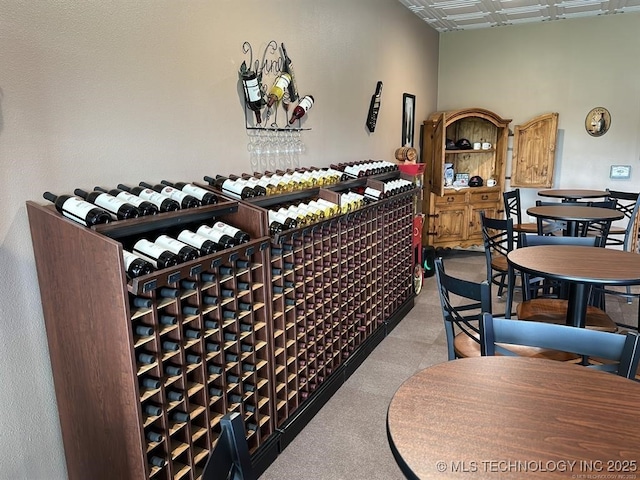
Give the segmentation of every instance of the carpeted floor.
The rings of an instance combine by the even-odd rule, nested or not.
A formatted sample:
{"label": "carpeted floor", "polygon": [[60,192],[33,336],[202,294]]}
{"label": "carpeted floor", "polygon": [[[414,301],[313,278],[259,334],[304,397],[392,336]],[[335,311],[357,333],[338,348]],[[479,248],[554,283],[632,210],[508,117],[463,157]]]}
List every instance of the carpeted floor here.
{"label": "carpeted floor", "polygon": [[[435,277],[425,279],[423,290],[415,299],[415,306],[399,324],[376,348],[359,368],[265,472],[260,480],[400,480],[404,478],[389,449],[386,433],[386,412],[391,398],[400,385],[415,372],[447,359],[445,336]],[[453,275],[479,282],[486,277],[484,253],[451,250],[444,258],[447,272]],[[638,300],[631,304],[610,296],[607,300],[607,312],[618,322],[637,325]],[[494,288],[494,315],[504,314],[505,303],[496,297]]]}

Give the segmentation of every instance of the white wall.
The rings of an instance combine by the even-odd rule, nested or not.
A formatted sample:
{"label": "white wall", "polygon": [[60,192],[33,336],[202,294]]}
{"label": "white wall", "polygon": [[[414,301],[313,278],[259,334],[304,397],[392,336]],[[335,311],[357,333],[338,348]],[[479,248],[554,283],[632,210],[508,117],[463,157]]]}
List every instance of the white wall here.
{"label": "white wall", "polygon": [[[0,0],[0,206],[0,264],[3,270],[0,292],[0,407],[2,411],[0,479],[54,480],[67,478],[25,205],[26,200],[42,201],[42,192],[69,193],[76,189],[164,179],[194,181],[206,175],[252,171],[247,150],[247,137],[237,82],[244,40],[260,52],[271,39],[285,43],[294,62],[300,90],[315,95],[316,102],[304,126],[313,130],[303,133],[308,152],[300,158],[301,165],[325,166],[337,162],[366,159],[391,159],[401,140],[402,92],[416,94],[416,125],[436,108],[438,34],[395,0],[247,0],[240,2],[229,0],[117,0],[109,2],[81,2],[69,0],[27,2]],[[384,81],[382,106],[375,134],[369,134],[365,128],[366,114],[377,80]]]}
{"label": "white wall", "polygon": [[[637,59],[640,48],[640,14],[629,13],[616,15],[447,33],[440,36],[438,108],[442,110],[475,106],[487,108],[506,118],[514,119],[510,127],[521,124],[542,113],[559,112],[559,132],[554,187],[572,188],[576,187],[630,191],[638,191],[640,182],[640,64]],[[594,107],[606,107],[612,116],[611,129],[603,137],[591,137],[584,128],[586,114]],[[632,165],[631,180],[609,180],[609,169],[612,164]],[[535,204],[536,190],[524,189],[522,195],[525,206]]]}

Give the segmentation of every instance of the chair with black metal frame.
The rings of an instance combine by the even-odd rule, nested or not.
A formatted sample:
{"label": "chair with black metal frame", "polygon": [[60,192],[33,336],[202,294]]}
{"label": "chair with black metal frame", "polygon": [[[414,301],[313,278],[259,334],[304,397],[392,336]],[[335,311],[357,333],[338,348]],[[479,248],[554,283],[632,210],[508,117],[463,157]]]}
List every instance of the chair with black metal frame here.
{"label": "chair with black metal frame", "polygon": [[[616,200],[616,209],[624,214],[627,225],[632,217],[635,205],[640,195],[639,193],[618,191],[611,190],[607,188],[608,198]],[[625,242],[625,237],[627,230],[627,226],[611,225],[608,238],[607,239],[606,246],[624,246]]]}
{"label": "chair with black metal frame", "polygon": [[[448,360],[454,360],[458,358],[481,356],[479,325],[479,319],[484,312],[490,313],[492,309],[489,282],[485,280],[479,283],[454,277],[446,273],[442,257],[438,257],[434,261],[439,296],[442,309],[448,350]],[[536,357],[562,361],[574,361],[578,358],[574,355],[546,349],[523,347],[513,347],[515,352],[523,356]]]}
{"label": "chair with black metal frame", "polygon": [[240,412],[233,412],[225,415],[220,419],[221,432],[209,455],[202,474],[202,480],[256,480],[251,461],[242,418]]}
{"label": "chair with black metal frame", "polygon": [[[503,201],[505,210],[506,218],[515,218],[515,222],[513,225],[514,232],[534,233],[538,232],[538,222],[523,223],[522,218],[521,208],[520,189],[517,188],[513,190],[503,192]],[[543,222],[543,230],[544,234],[550,234],[559,229],[558,226],[552,223]]]}
{"label": "chair with black metal frame", "polygon": [[[565,325],[568,308],[568,287],[566,283],[543,277],[534,277],[525,272],[521,272],[522,300],[516,307],[516,315],[518,319],[532,321]],[[562,245],[599,247],[602,243],[601,237],[584,237],[550,236],[520,234],[519,244],[522,248],[543,245]],[[618,327],[614,320],[602,309],[595,306],[598,300],[590,302],[586,309],[585,327],[589,329],[613,332],[617,331]]]}
{"label": "chair with black metal frame", "polygon": [[[603,220],[601,221],[592,221],[588,222],[583,226],[584,236],[597,236],[601,238],[601,246],[604,247],[608,244],[610,231],[612,222],[611,220]],[[591,201],[586,204],[592,207],[616,209],[617,203],[617,199],[609,199],[602,201]]]}
{"label": "chair with black metal frame", "polygon": [[[636,200],[632,211],[632,215],[627,225],[625,235],[623,247],[624,251],[640,254],[640,196]],[[638,316],[636,326],[625,324],[621,322],[617,323],[619,327],[630,329],[640,330],[640,292],[633,292],[630,286],[626,286],[624,291],[615,290],[614,288],[597,286],[593,289],[602,296],[599,297],[600,302],[598,306],[604,310],[606,307],[606,296],[610,295],[615,296],[623,297],[627,299],[627,303],[631,304],[635,298],[638,300]]]}
{"label": "chair with black metal frame", "polygon": [[[604,240],[600,246],[604,247],[606,242],[611,225],[611,220],[605,220],[601,221],[578,221],[577,226],[578,236],[584,237],[588,235],[595,236],[599,236]],[[567,202],[551,202],[536,200],[536,206],[548,206],[561,205],[565,207],[580,206],[590,206],[602,208],[610,208],[615,209],[615,200],[607,200],[599,202],[590,201],[586,202],[573,201]],[[538,228],[537,235],[545,235],[545,219],[541,217],[537,217],[537,224]],[[567,230],[566,221],[553,221],[558,230],[562,230],[564,235],[567,236]]]}
{"label": "chair with black metal frame", "polygon": [[640,359],[640,336],[632,331],[622,334],[585,329],[562,325],[495,318],[489,313],[484,313],[480,322],[482,356],[507,355],[517,355],[511,348],[507,349],[505,345],[538,347],[573,353],[583,358],[583,364],[588,367],[613,373],[634,380]]}
{"label": "chair with black metal frame", "polygon": [[497,297],[501,297],[505,288],[507,287],[507,279],[508,269],[507,254],[515,248],[516,240],[514,234],[512,218],[504,219],[497,219],[485,216],[484,211],[480,211],[483,240],[487,272],[487,279],[490,285],[498,285]]}

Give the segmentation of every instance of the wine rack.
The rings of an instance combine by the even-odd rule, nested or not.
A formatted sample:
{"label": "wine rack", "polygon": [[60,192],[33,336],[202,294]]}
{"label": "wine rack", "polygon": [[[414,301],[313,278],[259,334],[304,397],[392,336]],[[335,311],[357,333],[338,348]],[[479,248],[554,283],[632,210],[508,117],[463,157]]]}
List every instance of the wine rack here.
{"label": "wine rack", "polygon": [[[242,201],[230,200],[207,184],[199,184],[218,195],[218,204],[85,228],[63,217],[51,206],[27,203],[68,470],[70,480],[85,478],[200,479],[209,450],[220,433],[219,419],[227,412],[238,411],[243,417],[255,471],[263,471],[413,305],[411,240],[413,191],[365,205],[354,211],[269,237],[268,209],[273,204],[306,198],[321,198],[339,204],[341,192],[363,185],[375,185],[400,174],[395,172],[372,178],[356,179],[325,187]],[[250,242],[127,281],[121,252],[141,237],[195,227],[214,218],[233,225],[250,234]]]}

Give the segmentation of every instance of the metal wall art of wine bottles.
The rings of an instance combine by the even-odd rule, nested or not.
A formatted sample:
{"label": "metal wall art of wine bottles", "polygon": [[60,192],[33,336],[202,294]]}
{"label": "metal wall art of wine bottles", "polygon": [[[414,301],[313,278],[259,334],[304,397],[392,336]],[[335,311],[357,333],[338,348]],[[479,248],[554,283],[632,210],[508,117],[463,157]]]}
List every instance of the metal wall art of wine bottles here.
{"label": "metal wall art of wine bottles", "polygon": [[293,62],[288,55],[285,45],[272,40],[267,44],[260,59],[253,59],[253,48],[249,42],[243,42],[243,53],[250,57],[242,62],[239,72],[239,78],[244,96],[243,101],[245,117],[245,124],[249,137],[248,149],[252,167],[259,171],[293,168],[299,166],[299,155],[304,153],[306,149],[300,131],[305,130],[301,125],[314,103],[314,96],[299,90],[293,67]]}

